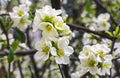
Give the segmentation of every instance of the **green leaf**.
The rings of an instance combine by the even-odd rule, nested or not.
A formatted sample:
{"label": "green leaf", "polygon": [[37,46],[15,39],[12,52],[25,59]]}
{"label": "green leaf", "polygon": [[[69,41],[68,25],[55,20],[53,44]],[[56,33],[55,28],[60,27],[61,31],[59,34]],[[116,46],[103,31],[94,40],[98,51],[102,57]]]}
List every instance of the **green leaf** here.
{"label": "green leaf", "polygon": [[116,32],[114,30],[113,32],[114,38],[116,36]]}
{"label": "green leaf", "polygon": [[33,16],[32,12],[29,12],[29,19],[32,20],[34,19],[34,14]]}
{"label": "green leaf", "polygon": [[110,32],[109,31],[105,31],[105,34],[106,32],[109,36],[113,37],[113,34]]}
{"label": "green leaf", "polygon": [[120,39],[120,34],[119,35],[118,33],[117,38]]}
{"label": "green leaf", "polygon": [[15,41],[11,44],[12,49],[15,50],[16,50],[19,44],[19,41],[17,40]]}
{"label": "green leaf", "polygon": [[118,34],[119,30],[119,26],[118,25],[115,29],[116,34]]}
{"label": "green leaf", "polygon": [[9,64],[13,61],[14,57],[14,52],[12,48],[10,46],[10,50],[8,56],[8,62]]}
{"label": "green leaf", "polygon": [[26,39],[25,35],[22,31],[17,28],[15,28],[14,31],[14,37],[22,43],[24,43]]}

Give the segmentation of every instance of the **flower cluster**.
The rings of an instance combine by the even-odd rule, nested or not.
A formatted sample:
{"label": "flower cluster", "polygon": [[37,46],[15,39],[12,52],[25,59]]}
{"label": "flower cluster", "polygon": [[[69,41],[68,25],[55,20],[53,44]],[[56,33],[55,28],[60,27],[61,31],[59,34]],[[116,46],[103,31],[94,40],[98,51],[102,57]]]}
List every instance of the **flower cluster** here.
{"label": "flower cluster", "polygon": [[28,0],[21,0],[21,4],[19,6],[15,6],[13,9],[13,12],[9,12],[11,18],[13,22],[13,26],[14,26],[22,30],[25,30],[28,26],[29,24],[30,26],[31,22],[29,19],[29,15],[28,10],[29,12],[29,7],[31,4],[32,3]]}
{"label": "flower cluster", "polygon": [[110,26],[111,26],[109,22],[107,21],[110,19],[110,15],[107,13],[102,13],[104,14],[100,14],[97,18],[94,19],[94,23],[92,23],[92,26],[91,24],[90,29],[92,29],[98,31],[104,31],[109,30]]}
{"label": "flower cluster", "polygon": [[[79,71],[82,71],[82,75],[88,72],[92,75],[101,75],[110,74],[110,69],[112,65],[112,60],[111,62],[112,58],[112,55],[108,54],[110,52],[110,48],[106,47],[108,46],[104,44],[98,44],[94,45],[91,46],[89,45],[84,46],[82,51],[81,51],[79,55],[81,70]],[[74,72],[73,76],[75,74]],[[77,73],[79,73],[78,71]]]}
{"label": "flower cluster", "polygon": [[[94,31],[104,31],[109,30],[109,29],[111,26],[109,22],[110,17],[109,13],[102,13],[97,16],[99,17],[95,17],[91,15],[89,15],[90,17],[87,17],[88,14],[90,14],[86,11],[83,11],[82,16],[81,14],[82,20],[82,22],[86,24],[85,25],[89,27],[89,29],[93,30]],[[91,17],[91,16],[92,16],[93,17]]]}
{"label": "flower cluster", "polygon": [[56,63],[61,64],[68,64],[69,62],[69,56],[73,53],[73,49],[70,45],[69,47],[69,40],[71,36],[71,32],[72,33],[68,25],[65,24],[61,16],[58,16],[61,14],[61,10],[57,10],[53,9],[49,6],[46,6],[41,9],[36,10],[35,17],[33,23],[33,31],[37,31],[38,29],[42,31],[42,37],[41,41],[40,41],[35,44],[35,48],[39,51],[35,54],[38,55],[39,55],[41,60],[46,61],[49,57],[51,55],[55,57],[55,59]]}

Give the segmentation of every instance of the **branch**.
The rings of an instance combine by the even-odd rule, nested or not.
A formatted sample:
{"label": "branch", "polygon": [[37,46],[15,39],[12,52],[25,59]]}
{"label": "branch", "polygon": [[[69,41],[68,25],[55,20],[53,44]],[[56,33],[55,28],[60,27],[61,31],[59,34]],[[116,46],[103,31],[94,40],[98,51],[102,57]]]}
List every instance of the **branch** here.
{"label": "branch", "polygon": [[107,34],[94,31],[88,29],[82,26],[74,24],[68,23],[66,24],[68,25],[72,28],[78,30],[85,31],[86,32],[95,34],[105,38],[107,38],[111,40],[115,38],[112,37],[107,35]]}
{"label": "branch", "polygon": [[4,33],[6,37],[7,45],[7,49],[11,48],[10,47],[8,35],[7,31],[6,31],[2,21],[0,19],[0,26]]}
{"label": "branch", "polygon": [[[18,51],[14,52],[14,55],[20,56],[33,55],[38,51],[33,49],[32,49],[30,50],[22,51]],[[10,53],[7,52],[0,52],[0,56],[6,56]]]}

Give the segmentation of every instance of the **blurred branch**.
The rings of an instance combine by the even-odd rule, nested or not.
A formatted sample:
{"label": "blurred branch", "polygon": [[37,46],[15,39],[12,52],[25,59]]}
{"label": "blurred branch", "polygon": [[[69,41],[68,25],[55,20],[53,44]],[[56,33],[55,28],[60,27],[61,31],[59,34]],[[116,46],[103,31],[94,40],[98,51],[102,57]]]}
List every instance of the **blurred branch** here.
{"label": "blurred branch", "polygon": [[7,49],[11,48],[10,47],[8,35],[8,32],[6,31],[4,26],[2,20],[0,20],[0,26],[4,33],[6,37],[7,43]]}
{"label": "blurred branch", "polygon": [[22,78],[24,78],[21,65],[20,61],[18,60],[17,62],[19,70],[21,77]]}
{"label": "blurred branch", "polygon": [[52,8],[59,9],[61,8],[61,4],[60,0],[51,0]]}
{"label": "blurred branch", "polygon": [[59,67],[62,78],[67,78],[63,75],[65,75],[63,72],[62,68],[58,63],[58,67]]}
{"label": "blurred branch", "polygon": [[110,14],[110,17],[111,21],[117,26],[118,24],[114,19],[112,15],[111,14],[112,13],[108,11],[99,1],[100,0],[93,0],[97,5],[98,6],[102,9]]}
{"label": "blurred branch", "polygon": [[[30,50],[22,51],[18,51],[14,52],[14,55],[20,56],[33,55],[38,51],[33,49],[32,49]],[[5,52],[0,52],[0,56],[6,56],[10,53]]]}
{"label": "blurred branch", "polygon": [[112,37],[107,35],[107,34],[95,31],[90,30],[82,26],[74,24],[68,23],[66,24],[68,25],[72,28],[78,30],[85,31],[86,32],[95,34],[105,38],[107,38],[111,40],[115,38]]}
{"label": "blurred branch", "polygon": [[9,16],[9,14],[5,13],[7,14],[0,14],[0,16]]}

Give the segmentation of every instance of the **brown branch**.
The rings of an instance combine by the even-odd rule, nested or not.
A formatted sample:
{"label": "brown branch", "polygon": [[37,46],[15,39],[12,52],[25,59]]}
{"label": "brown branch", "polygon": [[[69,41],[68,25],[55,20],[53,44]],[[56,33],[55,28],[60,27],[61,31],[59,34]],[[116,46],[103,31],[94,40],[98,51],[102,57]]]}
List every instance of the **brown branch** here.
{"label": "brown branch", "polygon": [[[18,51],[14,52],[14,55],[20,56],[33,55],[38,51],[33,49],[32,49],[30,50],[22,51]],[[10,53],[7,52],[0,52],[0,56],[6,56]]]}
{"label": "brown branch", "polygon": [[66,24],[68,25],[72,28],[78,30],[85,31],[86,32],[95,34],[105,38],[107,38],[111,40],[114,39],[114,38],[104,33],[99,32],[95,31],[93,31],[82,26],[74,24],[68,23]]}
{"label": "brown branch", "polygon": [[5,33],[7,44],[7,49],[11,48],[10,47],[8,35],[8,33],[5,28],[3,23],[1,19],[0,21],[0,26],[3,31],[4,35]]}

